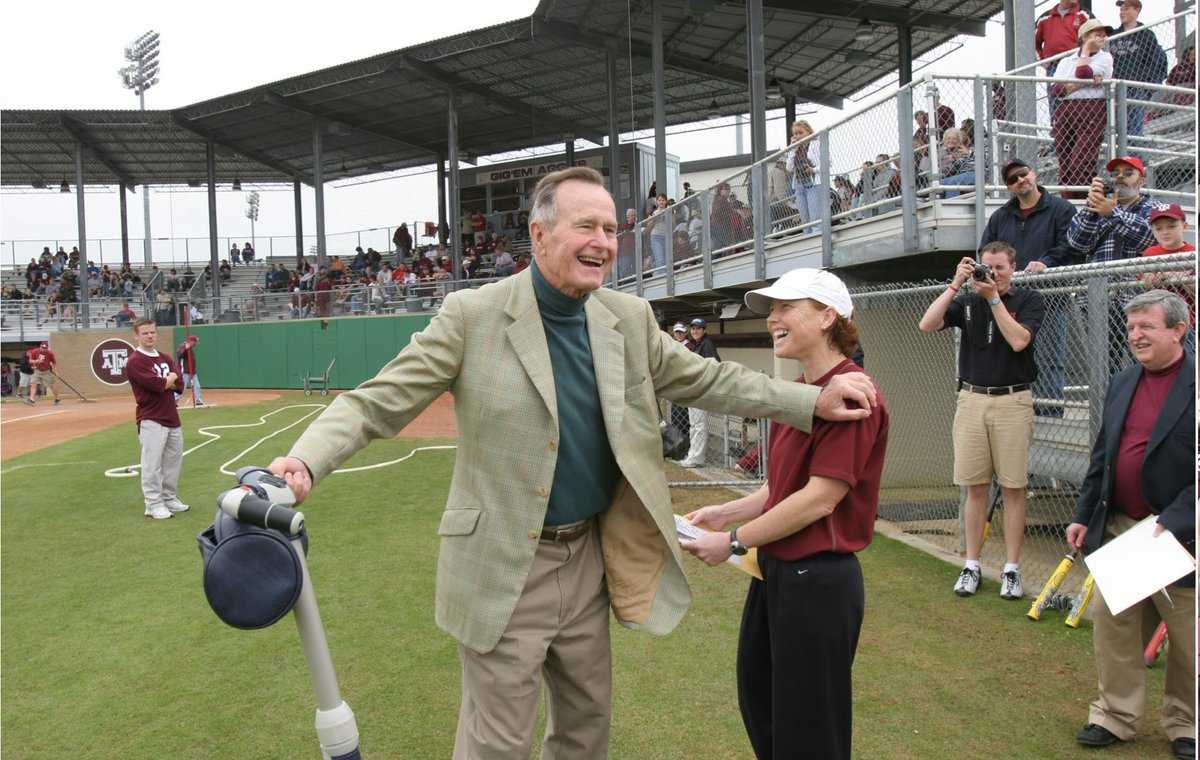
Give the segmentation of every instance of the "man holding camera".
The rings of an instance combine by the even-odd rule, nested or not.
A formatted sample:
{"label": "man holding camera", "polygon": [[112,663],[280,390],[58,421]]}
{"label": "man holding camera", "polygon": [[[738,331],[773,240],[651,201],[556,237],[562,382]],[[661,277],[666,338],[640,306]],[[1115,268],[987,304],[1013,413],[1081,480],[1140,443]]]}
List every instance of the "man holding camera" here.
{"label": "man holding camera", "polygon": [[[1146,183],[1144,165],[1139,158],[1131,156],[1112,158],[1106,165],[1109,177],[1093,177],[1085,205],[1072,220],[1068,228],[1067,242],[1076,254],[1084,257],[1086,263],[1105,262],[1137,257],[1156,242],[1150,223],[1150,215],[1155,209],[1167,206],[1141,193]],[[1116,299],[1102,307],[1108,309],[1109,326],[1107,340],[1110,374],[1124,368],[1130,361],[1126,345],[1124,305],[1128,295],[1123,299]]]}
{"label": "man holding camera", "polygon": [[[1033,432],[1033,400],[1031,388],[1038,374],[1032,346],[1046,309],[1040,292],[1011,287],[1017,256],[1015,248],[997,240],[982,247],[979,264],[969,257],[961,258],[951,283],[928,308],[918,325],[926,333],[957,326],[961,332],[958,361],[959,391],[953,428],[954,483],[968,487],[965,514],[966,561],[953,590],[961,597],[975,594],[981,582],[981,555],[989,490],[993,475],[1002,491],[1004,508],[1004,531],[1007,559],[1001,577],[1001,597],[1014,600],[1024,596],[1018,563],[1025,525],[1028,452]],[[972,284],[971,292],[958,292],[969,279]]]}

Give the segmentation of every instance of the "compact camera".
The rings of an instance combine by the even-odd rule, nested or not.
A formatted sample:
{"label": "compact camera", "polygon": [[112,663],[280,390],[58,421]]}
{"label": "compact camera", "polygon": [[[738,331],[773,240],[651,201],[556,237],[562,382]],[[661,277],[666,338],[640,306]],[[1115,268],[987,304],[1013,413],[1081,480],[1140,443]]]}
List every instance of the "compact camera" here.
{"label": "compact camera", "polygon": [[1113,195],[1116,191],[1114,183],[1110,180],[1106,180],[1103,184],[1103,194],[1107,197]]}
{"label": "compact camera", "polygon": [[982,263],[976,263],[974,266],[972,276],[977,281],[983,281],[990,277],[994,277],[994,271],[990,266]]}

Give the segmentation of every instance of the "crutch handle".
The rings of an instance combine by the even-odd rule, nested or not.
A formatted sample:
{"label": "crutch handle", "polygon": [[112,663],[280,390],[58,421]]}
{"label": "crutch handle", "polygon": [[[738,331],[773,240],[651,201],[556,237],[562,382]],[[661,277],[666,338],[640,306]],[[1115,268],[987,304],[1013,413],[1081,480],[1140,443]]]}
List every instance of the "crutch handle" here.
{"label": "crutch handle", "polygon": [[218,496],[218,505],[221,510],[235,519],[253,526],[281,531],[290,534],[298,534],[304,526],[303,513],[285,506],[274,504],[268,499],[260,487],[249,485],[243,485],[226,491]]}

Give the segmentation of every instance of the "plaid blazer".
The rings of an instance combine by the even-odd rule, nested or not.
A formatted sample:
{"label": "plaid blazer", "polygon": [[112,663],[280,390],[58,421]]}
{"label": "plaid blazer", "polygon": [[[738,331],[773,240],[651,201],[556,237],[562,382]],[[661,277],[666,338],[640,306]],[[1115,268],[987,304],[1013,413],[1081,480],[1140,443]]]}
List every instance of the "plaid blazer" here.
{"label": "plaid blazer", "polygon": [[[392,438],[445,390],[453,392],[458,429],[458,449],[447,504],[441,521],[436,593],[436,623],[462,644],[482,653],[492,650],[505,629],[525,583],[539,540],[556,463],[559,429],[552,365],[529,271],[494,284],[449,295],[431,324],[373,378],[339,397],[308,428],[289,453],[308,464],[316,483],[374,438]],[[691,600],[674,526],[670,498],[663,470],[656,398],[662,396],[685,405],[749,417],[768,417],[808,430],[818,389],[788,381],[773,380],[744,366],[697,357],[658,328],[648,301],[602,288],[591,294],[586,305],[587,327],[608,439],[622,475],[611,505],[599,518],[608,592],[614,613],[623,625],[665,635],[677,625]]]}

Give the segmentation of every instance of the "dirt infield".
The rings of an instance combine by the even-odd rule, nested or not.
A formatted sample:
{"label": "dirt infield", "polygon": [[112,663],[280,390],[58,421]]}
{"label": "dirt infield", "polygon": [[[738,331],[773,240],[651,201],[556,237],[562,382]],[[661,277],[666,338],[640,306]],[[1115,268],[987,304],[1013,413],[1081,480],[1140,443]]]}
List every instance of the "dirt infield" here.
{"label": "dirt infield", "polygon": [[[15,400],[6,400],[0,408],[0,461],[120,425],[129,425],[132,436],[135,405],[132,398],[110,398],[84,403],[63,392],[62,403],[55,407],[49,398],[40,400],[36,406],[29,406]],[[454,437],[457,432],[451,394],[443,394],[400,434],[404,437]],[[297,391],[223,390],[210,389],[203,394],[211,406],[236,406],[272,401],[288,395],[299,400],[307,398]],[[205,408],[193,410],[182,410],[182,414],[204,414]]]}

